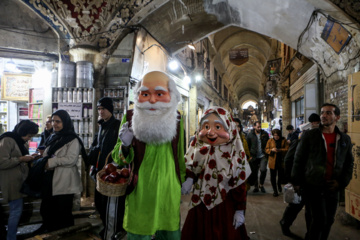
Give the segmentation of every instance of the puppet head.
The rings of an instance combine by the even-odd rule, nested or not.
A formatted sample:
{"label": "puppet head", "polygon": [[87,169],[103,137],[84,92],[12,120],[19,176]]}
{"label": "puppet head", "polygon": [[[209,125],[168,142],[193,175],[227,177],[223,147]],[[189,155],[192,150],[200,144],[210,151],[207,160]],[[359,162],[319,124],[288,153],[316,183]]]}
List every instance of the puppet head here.
{"label": "puppet head", "polygon": [[221,118],[220,118],[218,114],[214,113],[210,113],[208,114],[202,118],[200,125],[199,134],[199,139],[204,142],[210,145],[215,146],[228,142],[230,138],[228,131],[228,128]]}
{"label": "puppet head", "polygon": [[133,118],[133,123],[132,125],[135,137],[141,141],[146,142],[144,143],[158,144],[171,141],[176,134],[177,110],[177,106],[180,99],[180,94],[176,88],[176,84],[165,72],[155,71],[146,74],[141,81],[137,83],[134,89],[135,97],[134,113]]}

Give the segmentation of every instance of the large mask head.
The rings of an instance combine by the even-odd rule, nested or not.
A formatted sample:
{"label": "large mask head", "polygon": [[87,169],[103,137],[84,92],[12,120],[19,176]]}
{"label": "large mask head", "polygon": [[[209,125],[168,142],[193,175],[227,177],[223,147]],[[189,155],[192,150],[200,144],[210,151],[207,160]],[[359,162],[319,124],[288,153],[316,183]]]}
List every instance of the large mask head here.
{"label": "large mask head", "polygon": [[199,134],[199,139],[206,143],[211,145],[214,146],[220,145],[229,141],[230,137],[228,130],[228,129],[225,124],[218,115],[214,113],[210,113],[202,118],[201,123]]}

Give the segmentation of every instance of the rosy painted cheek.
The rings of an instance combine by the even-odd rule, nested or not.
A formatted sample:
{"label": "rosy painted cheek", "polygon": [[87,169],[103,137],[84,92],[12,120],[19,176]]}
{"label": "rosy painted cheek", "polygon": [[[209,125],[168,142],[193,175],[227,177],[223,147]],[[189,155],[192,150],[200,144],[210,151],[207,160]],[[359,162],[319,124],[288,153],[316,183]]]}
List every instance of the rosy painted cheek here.
{"label": "rosy painted cheek", "polygon": [[219,131],[218,130],[217,135],[222,141],[227,142],[230,138],[229,133],[227,131],[221,130],[223,131]]}
{"label": "rosy painted cheek", "polygon": [[207,136],[206,138],[207,130],[201,130],[199,133],[199,139],[203,141],[207,141]]}

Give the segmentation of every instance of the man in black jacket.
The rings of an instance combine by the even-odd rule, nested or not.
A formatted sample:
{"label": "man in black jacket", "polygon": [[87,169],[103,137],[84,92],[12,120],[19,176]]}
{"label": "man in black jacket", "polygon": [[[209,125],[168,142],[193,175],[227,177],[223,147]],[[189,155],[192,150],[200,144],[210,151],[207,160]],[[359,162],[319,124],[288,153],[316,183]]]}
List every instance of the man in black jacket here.
{"label": "man in black jacket", "polygon": [[[261,122],[257,120],[254,124],[253,129],[247,136],[247,141],[251,156],[249,162],[252,172],[248,180],[250,185],[254,185],[254,189],[253,192],[259,192],[259,187],[262,193],[266,193],[265,189],[263,185],[266,177],[267,167],[267,157],[265,153],[265,149],[268,139],[269,141],[269,136],[267,132],[261,129]],[[258,179],[258,173],[260,167],[260,185]]]}
{"label": "man in black jacket", "polygon": [[319,128],[307,131],[303,134],[296,150],[291,176],[295,191],[299,192],[300,186],[303,186],[303,195],[306,207],[311,213],[311,222],[308,236],[310,240],[327,240],[331,227],[334,221],[339,198],[339,192],[347,186],[352,178],[353,164],[352,146],[350,137],[339,130],[335,123],[340,119],[340,109],[334,104],[325,103],[321,108],[321,124]]}
{"label": "man in black jacket", "polygon": [[[106,159],[109,153],[111,153],[118,139],[118,133],[120,125],[120,121],[113,116],[113,102],[111,98],[103,97],[97,102],[97,109],[99,114],[100,120],[98,121],[99,127],[98,135],[97,136],[96,146],[92,146],[89,153],[89,159],[92,166],[91,175],[93,176],[104,167]],[[124,206],[125,196],[121,197],[108,197],[101,194],[95,188],[95,206],[99,213],[104,226],[104,228],[100,233],[101,239],[114,239],[115,235],[120,232],[124,232],[122,227],[124,211]],[[110,154],[107,164],[113,162]]]}
{"label": "man in black jacket", "polygon": [[[296,204],[292,203],[289,203],[284,212],[280,223],[283,234],[287,236],[291,236],[292,234],[290,230],[290,227],[296,218],[298,214],[303,208],[305,204],[304,198],[302,198],[300,203]],[[296,139],[290,146],[288,152],[287,152],[284,160],[285,166],[285,178],[287,182],[290,182],[294,158],[297,146],[300,139]],[[302,134],[309,129],[319,128],[320,119],[320,115],[313,113],[308,118],[309,123],[305,125],[300,126]],[[305,213],[305,217],[307,229],[308,230],[310,225],[311,217],[310,213],[306,208]]]}

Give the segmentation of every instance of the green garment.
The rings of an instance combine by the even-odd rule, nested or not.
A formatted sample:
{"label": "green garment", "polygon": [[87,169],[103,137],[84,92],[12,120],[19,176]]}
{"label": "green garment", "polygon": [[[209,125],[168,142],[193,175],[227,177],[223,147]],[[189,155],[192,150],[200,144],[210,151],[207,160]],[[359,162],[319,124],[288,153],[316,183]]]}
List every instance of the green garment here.
{"label": "green garment", "polygon": [[[157,231],[161,230],[168,231],[175,231],[179,229],[180,223],[180,210],[181,184],[176,173],[171,141],[160,145],[146,145],[145,154],[139,170],[137,184],[133,192],[126,197],[124,221],[123,227],[127,231],[134,234],[145,235],[153,235]],[[182,182],[185,176],[185,171],[183,135],[183,123],[181,118],[180,127],[180,136],[178,146],[178,157]],[[118,138],[118,142],[112,153],[112,157],[117,164],[121,165],[127,164],[120,160],[119,151],[121,148],[121,142]],[[126,157],[126,162],[129,163],[133,160],[135,150],[131,148],[130,154]],[[121,125],[127,121],[125,115]]]}

